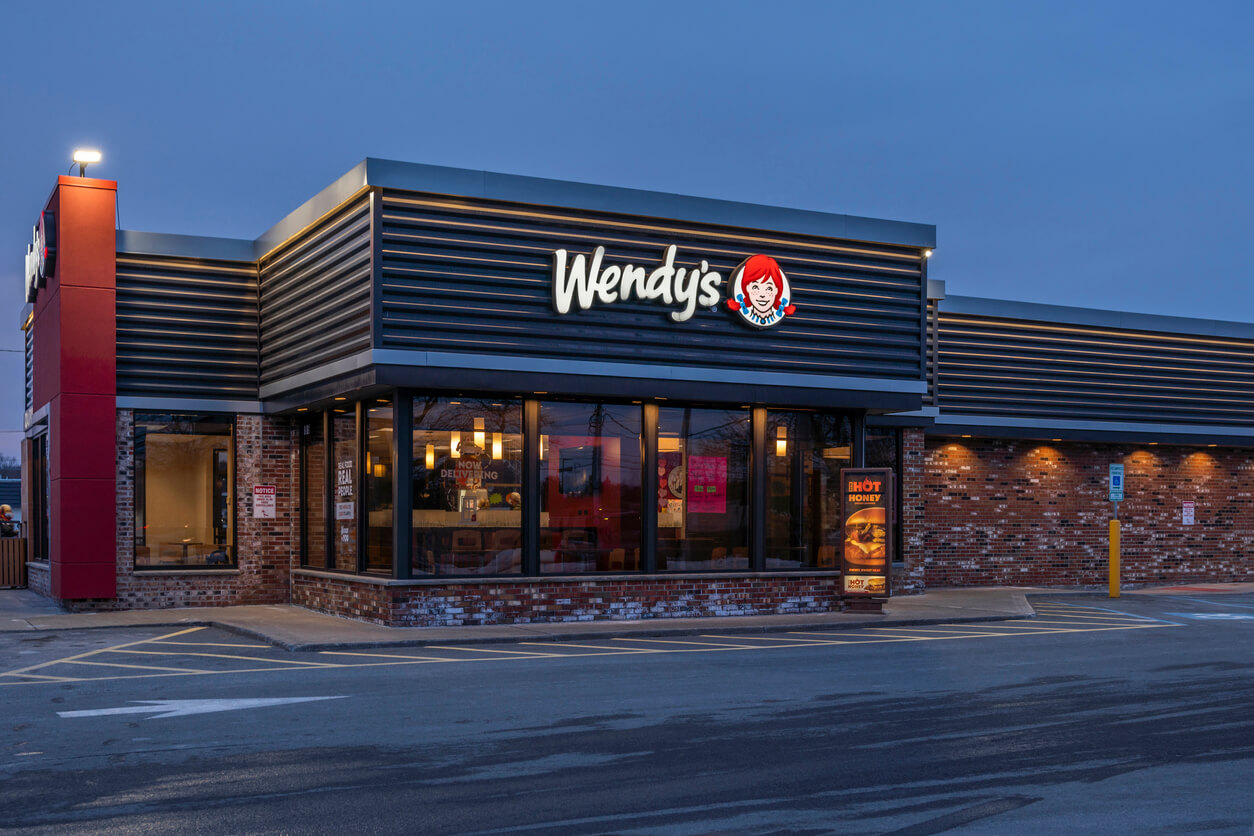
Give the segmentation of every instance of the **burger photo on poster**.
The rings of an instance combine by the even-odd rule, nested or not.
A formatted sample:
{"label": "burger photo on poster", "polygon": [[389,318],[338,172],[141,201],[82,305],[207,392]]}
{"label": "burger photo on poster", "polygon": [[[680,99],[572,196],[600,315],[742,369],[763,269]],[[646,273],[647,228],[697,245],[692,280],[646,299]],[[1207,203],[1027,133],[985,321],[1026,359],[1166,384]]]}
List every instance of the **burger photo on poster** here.
{"label": "burger photo on poster", "polygon": [[886,547],[887,540],[886,517],[885,508],[872,507],[862,509],[850,515],[846,521],[844,554],[846,560],[851,566],[871,568],[880,568],[884,566],[887,554]]}

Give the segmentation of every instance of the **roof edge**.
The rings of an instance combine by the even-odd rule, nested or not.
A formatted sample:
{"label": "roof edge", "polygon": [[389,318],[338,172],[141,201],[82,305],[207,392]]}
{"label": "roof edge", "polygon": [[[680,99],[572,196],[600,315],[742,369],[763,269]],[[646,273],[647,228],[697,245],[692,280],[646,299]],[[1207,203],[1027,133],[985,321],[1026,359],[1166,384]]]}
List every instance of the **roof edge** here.
{"label": "roof edge", "polygon": [[255,263],[254,242],[249,240],[127,230],[116,230],[116,253],[180,257],[187,257]]}
{"label": "roof edge", "polygon": [[948,295],[939,302],[940,313],[992,317],[1103,328],[1168,333],[1204,337],[1221,337],[1254,340],[1254,323],[1126,312],[964,296]]}
{"label": "roof edge", "polygon": [[556,206],[701,223],[775,231],[912,247],[935,248],[937,228],[933,225],[754,204],[660,192],[372,158],[366,158],[367,183],[372,186],[489,199],[537,205]]}

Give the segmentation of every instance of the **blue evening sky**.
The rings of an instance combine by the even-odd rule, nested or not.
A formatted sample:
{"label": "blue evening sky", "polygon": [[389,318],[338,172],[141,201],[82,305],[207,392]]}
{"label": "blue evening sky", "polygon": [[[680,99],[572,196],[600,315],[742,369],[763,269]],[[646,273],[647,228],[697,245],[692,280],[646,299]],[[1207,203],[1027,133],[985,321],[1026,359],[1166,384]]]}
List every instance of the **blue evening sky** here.
{"label": "blue evening sky", "polygon": [[[936,224],[939,244],[929,270],[955,294],[1250,321],[1249,253],[1254,207],[1254,3],[1244,2],[632,2],[125,2],[9,2],[0,9],[0,283],[12,313],[0,333],[0,348],[21,348],[22,256],[37,211],[77,145],[98,146],[105,160],[88,173],[118,181],[122,228],[252,239],[367,155],[388,158]],[[0,430],[21,427],[21,354],[0,353]],[[16,451],[17,433],[0,433],[0,452]]]}

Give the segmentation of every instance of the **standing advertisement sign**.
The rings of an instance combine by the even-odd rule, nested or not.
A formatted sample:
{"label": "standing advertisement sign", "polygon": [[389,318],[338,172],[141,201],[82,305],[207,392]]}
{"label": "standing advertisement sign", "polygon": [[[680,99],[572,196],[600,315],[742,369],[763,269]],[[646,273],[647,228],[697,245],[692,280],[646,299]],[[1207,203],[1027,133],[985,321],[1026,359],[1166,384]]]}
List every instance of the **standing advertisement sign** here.
{"label": "standing advertisement sign", "polygon": [[894,531],[894,472],[888,468],[841,469],[843,536],[842,565],[842,591],[845,596],[887,597],[890,593],[889,574],[895,540]]}

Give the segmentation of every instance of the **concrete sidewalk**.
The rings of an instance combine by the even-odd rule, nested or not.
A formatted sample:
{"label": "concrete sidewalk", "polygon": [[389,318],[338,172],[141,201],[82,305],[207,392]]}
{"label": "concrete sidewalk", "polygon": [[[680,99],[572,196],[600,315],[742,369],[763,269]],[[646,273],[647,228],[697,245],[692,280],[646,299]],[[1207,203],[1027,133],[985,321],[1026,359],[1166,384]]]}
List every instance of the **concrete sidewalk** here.
{"label": "concrete sidewalk", "polygon": [[416,628],[393,628],[350,620],[289,605],[263,605],[90,613],[67,613],[29,590],[0,590],[0,632],[64,630],[107,627],[214,626],[262,640],[291,651],[455,643],[474,644],[545,640],[562,641],[651,636],[678,636],[712,632],[747,633],[842,629],[870,626],[896,626],[987,621],[1028,618],[1035,614],[1025,598],[1027,592],[1047,591],[1022,588],[940,589],[923,594],[890,598],[882,614],[848,612],[794,615],[654,619],[639,621],[607,621]]}

